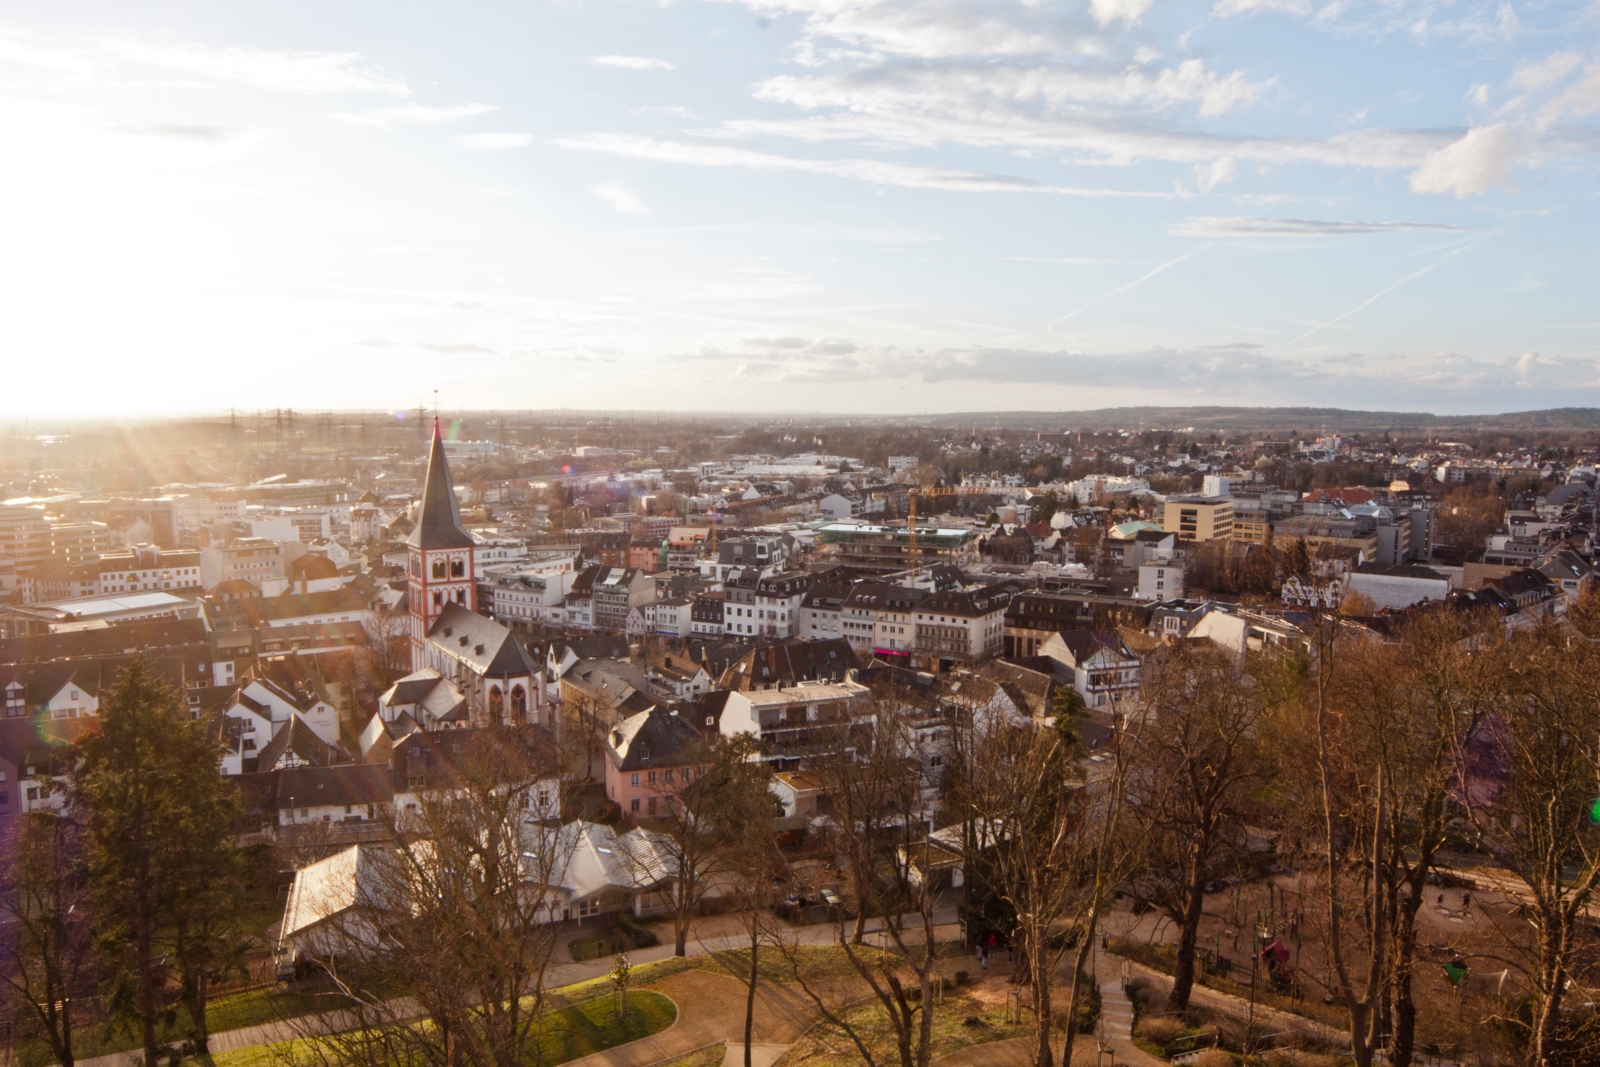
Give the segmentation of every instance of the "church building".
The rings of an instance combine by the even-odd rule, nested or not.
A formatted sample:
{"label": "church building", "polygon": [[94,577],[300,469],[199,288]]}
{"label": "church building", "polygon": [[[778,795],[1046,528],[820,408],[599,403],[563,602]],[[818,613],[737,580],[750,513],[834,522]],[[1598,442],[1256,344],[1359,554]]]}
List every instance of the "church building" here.
{"label": "church building", "polygon": [[498,721],[509,724],[539,722],[546,707],[542,671],[510,629],[478,612],[474,559],[477,541],[463,528],[437,420],[435,422],[425,486],[416,523],[406,541],[412,675],[408,679],[429,678],[447,683],[459,692],[465,712],[441,717],[437,724],[422,721],[423,729]]}

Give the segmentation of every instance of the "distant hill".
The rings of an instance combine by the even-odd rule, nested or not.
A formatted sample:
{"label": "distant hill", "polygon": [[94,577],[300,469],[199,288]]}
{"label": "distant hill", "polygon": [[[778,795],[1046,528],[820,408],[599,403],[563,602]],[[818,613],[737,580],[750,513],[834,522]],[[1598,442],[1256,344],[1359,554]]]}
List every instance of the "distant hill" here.
{"label": "distant hill", "polygon": [[1126,407],[1079,411],[1045,412],[1040,411],[957,413],[925,416],[927,424],[943,427],[979,426],[1014,429],[1093,430],[1184,429],[1227,431],[1297,430],[1302,433],[1367,432],[1433,430],[1496,431],[1562,430],[1583,431],[1600,429],[1600,408],[1566,408],[1479,415],[1437,415],[1425,412],[1396,412],[1304,407]]}

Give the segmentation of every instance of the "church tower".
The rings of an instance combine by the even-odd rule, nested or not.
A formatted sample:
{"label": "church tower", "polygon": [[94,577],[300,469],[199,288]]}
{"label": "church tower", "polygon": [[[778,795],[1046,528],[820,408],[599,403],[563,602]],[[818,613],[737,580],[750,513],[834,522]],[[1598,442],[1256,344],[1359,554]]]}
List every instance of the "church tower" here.
{"label": "church tower", "polygon": [[476,593],[474,555],[476,541],[462,526],[458,503],[454,494],[438,422],[436,417],[423,496],[415,527],[407,540],[407,565],[412,671],[427,667],[426,637],[447,604],[458,604],[470,611],[476,611]]}

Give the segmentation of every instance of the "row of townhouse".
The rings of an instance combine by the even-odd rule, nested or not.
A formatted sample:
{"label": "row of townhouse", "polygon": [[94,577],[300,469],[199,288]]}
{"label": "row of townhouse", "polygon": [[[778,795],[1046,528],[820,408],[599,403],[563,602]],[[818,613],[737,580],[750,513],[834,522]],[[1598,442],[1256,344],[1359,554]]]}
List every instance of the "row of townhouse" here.
{"label": "row of townhouse", "polygon": [[488,597],[480,597],[496,619],[506,624],[543,625],[574,629],[624,632],[631,613],[654,600],[655,579],[642,569],[595,563],[574,574],[568,560],[561,563],[514,565],[489,571],[480,586],[487,589]]}
{"label": "row of townhouse", "polygon": [[964,589],[947,588],[933,591],[872,580],[854,582],[832,580],[816,583],[800,605],[798,634],[809,639],[843,637],[857,653],[916,658],[930,662],[971,663],[995,657],[1003,652],[1005,613],[1018,588],[1012,582]]}

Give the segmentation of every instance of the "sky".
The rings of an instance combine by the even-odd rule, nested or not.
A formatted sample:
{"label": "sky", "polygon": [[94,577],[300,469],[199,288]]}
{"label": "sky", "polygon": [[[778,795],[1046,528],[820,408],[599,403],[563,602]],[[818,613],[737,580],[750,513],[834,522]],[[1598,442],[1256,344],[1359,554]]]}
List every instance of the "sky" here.
{"label": "sky", "polygon": [[9,0],[0,15],[0,414],[41,417],[267,409],[441,407],[894,413],[1074,409],[1133,404],[1320,405],[1465,414],[1600,403],[1600,0],[627,0],[144,2]]}

